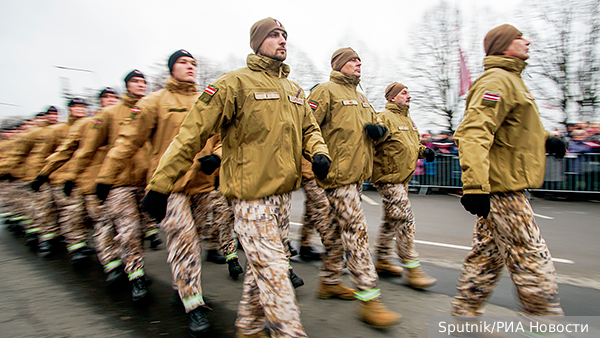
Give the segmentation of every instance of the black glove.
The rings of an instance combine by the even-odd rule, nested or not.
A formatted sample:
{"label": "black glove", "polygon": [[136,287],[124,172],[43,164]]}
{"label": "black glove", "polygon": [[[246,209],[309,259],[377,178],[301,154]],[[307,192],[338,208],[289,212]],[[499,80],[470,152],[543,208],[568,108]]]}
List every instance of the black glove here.
{"label": "black glove", "polygon": [[110,185],[99,183],[97,184],[96,185],[96,194],[99,200],[102,202],[106,201],[107,198],[110,192],[112,186]]}
{"label": "black glove", "polygon": [[330,161],[325,155],[321,154],[317,154],[313,156],[312,167],[312,169],[318,179],[322,180],[326,178],[328,174],[331,162]]}
{"label": "black glove", "polygon": [[430,148],[426,148],[424,151],[424,154],[426,162],[433,162],[435,159],[435,152],[434,150]]}
{"label": "black glove", "polygon": [[70,181],[66,181],[63,188],[63,191],[66,196],[70,196],[73,189],[75,185],[75,183],[76,182],[68,180]]}
{"label": "black glove", "polygon": [[49,181],[49,180],[48,176],[46,176],[38,175],[31,183],[30,185],[31,189],[35,191],[35,192],[39,192],[41,186],[45,183]]}
{"label": "black glove", "polygon": [[481,217],[487,218],[490,211],[490,194],[466,194],[461,197],[460,202],[467,211],[474,215]]}
{"label": "black glove", "polygon": [[381,125],[375,124],[368,124],[364,126],[364,128],[368,135],[372,140],[376,141],[380,139],[386,135],[388,131],[386,127]]}
{"label": "black glove", "polygon": [[209,155],[199,158],[198,160],[201,164],[201,169],[206,175],[210,175],[211,174],[220,166],[221,162],[221,158],[219,156],[212,154],[214,155]]}
{"label": "black glove", "polygon": [[167,208],[167,204],[169,195],[160,193],[155,191],[149,190],[148,192],[142,200],[142,210],[146,212],[156,219],[156,221],[160,223],[165,217]]}
{"label": "black glove", "polygon": [[562,159],[565,155],[566,151],[566,147],[564,143],[559,139],[554,137],[551,137],[546,140],[546,152],[552,155],[553,153],[558,159]]}

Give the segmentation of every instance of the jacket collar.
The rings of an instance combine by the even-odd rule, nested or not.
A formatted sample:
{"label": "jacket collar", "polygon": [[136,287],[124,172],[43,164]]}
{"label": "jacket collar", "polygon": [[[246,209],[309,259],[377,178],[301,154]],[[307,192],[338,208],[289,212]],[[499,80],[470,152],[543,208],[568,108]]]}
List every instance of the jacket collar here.
{"label": "jacket collar", "polygon": [[166,87],[170,92],[189,96],[194,95],[198,93],[198,89],[196,83],[182,82],[178,81],[171,77],[171,78],[167,79],[166,83]]}
{"label": "jacket collar", "polygon": [[399,105],[397,103],[391,102],[387,102],[385,108],[386,109],[394,113],[400,114],[400,115],[404,116],[408,116],[409,114],[409,106]]}
{"label": "jacket collar", "polygon": [[139,101],[139,99],[133,98],[129,93],[125,93],[121,98],[123,102],[124,105],[131,108],[132,107]]}
{"label": "jacket collar", "polygon": [[527,64],[525,61],[515,57],[505,56],[486,56],[484,59],[484,65],[485,71],[492,68],[500,68],[516,74],[519,76]]}
{"label": "jacket collar", "polygon": [[249,54],[246,61],[248,68],[253,71],[257,71],[264,72],[271,76],[282,78],[287,78],[290,72],[290,67],[286,64],[281,61],[276,60],[271,58],[260,55],[254,54]]}
{"label": "jacket collar", "polygon": [[351,86],[355,87],[360,83],[360,79],[359,77],[347,75],[342,73],[338,71],[333,70],[330,75],[330,80],[336,83],[343,85]]}

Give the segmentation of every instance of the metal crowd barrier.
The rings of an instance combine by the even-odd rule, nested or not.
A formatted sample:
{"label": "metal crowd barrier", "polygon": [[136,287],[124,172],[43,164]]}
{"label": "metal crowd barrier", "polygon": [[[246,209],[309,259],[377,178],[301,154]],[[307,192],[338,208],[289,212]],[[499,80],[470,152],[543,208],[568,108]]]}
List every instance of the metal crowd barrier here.
{"label": "metal crowd barrier", "polygon": [[[547,156],[547,161],[545,177],[543,186],[534,190],[541,191],[600,193],[600,154],[574,154],[568,153],[563,160],[558,160],[553,156]],[[462,172],[460,165],[458,156],[452,155],[438,155],[434,162],[428,163],[420,159],[412,179],[409,183],[409,187],[419,189],[421,193],[426,193],[428,188],[451,188],[459,190],[462,188],[461,176]]]}

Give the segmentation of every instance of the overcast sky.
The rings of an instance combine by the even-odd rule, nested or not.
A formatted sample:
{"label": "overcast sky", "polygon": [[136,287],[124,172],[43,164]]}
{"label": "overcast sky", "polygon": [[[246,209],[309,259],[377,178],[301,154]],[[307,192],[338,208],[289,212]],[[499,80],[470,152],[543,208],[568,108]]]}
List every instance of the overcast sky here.
{"label": "overcast sky", "polygon": [[[249,44],[249,29],[254,22],[269,16],[281,21],[289,33],[288,43],[306,52],[320,69],[328,73],[329,60],[333,51],[341,46],[340,42],[344,36],[352,35],[365,42],[370,50],[391,55],[410,49],[409,31],[420,21],[424,12],[439,3],[439,0],[399,1],[312,1],[156,1],[152,0],[136,1],[121,0],[87,1],[0,0],[0,118],[17,115],[28,116],[43,110],[49,105],[56,105],[64,114],[66,102],[61,98],[61,77],[68,78],[72,92],[79,92],[85,87],[123,86],[122,78],[131,70],[137,68],[145,72],[152,72],[150,66],[158,61],[165,61],[172,52],[181,48],[216,61],[225,60],[232,56],[242,59],[251,51]],[[498,15],[500,23],[516,10],[520,0],[508,0],[486,3],[474,0],[456,0],[448,2],[460,6],[464,16],[477,15],[476,4],[488,6]],[[93,72],[78,72],[59,69],[54,66],[70,67],[89,70]]]}

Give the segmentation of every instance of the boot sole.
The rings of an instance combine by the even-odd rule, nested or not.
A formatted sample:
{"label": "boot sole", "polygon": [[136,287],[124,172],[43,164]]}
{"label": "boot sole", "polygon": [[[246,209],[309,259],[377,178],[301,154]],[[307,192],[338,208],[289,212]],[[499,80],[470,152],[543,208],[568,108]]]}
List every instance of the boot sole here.
{"label": "boot sole", "polygon": [[343,296],[335,294],[326,293],[322,292],[317,292],[316,297],[319,299],[332,299],[334,298],[342,300],[354,300],[355,298],[354,296],[350,297]]}
{"label": "boot sole", "polygon": [[391,323],[382,325],[380,324],[375,324],[368,321],[363,318],[361,318],[362,321],[371,326],[377,329],[386,329],[394,326],[399,324],[402,320],[402,317]]}

